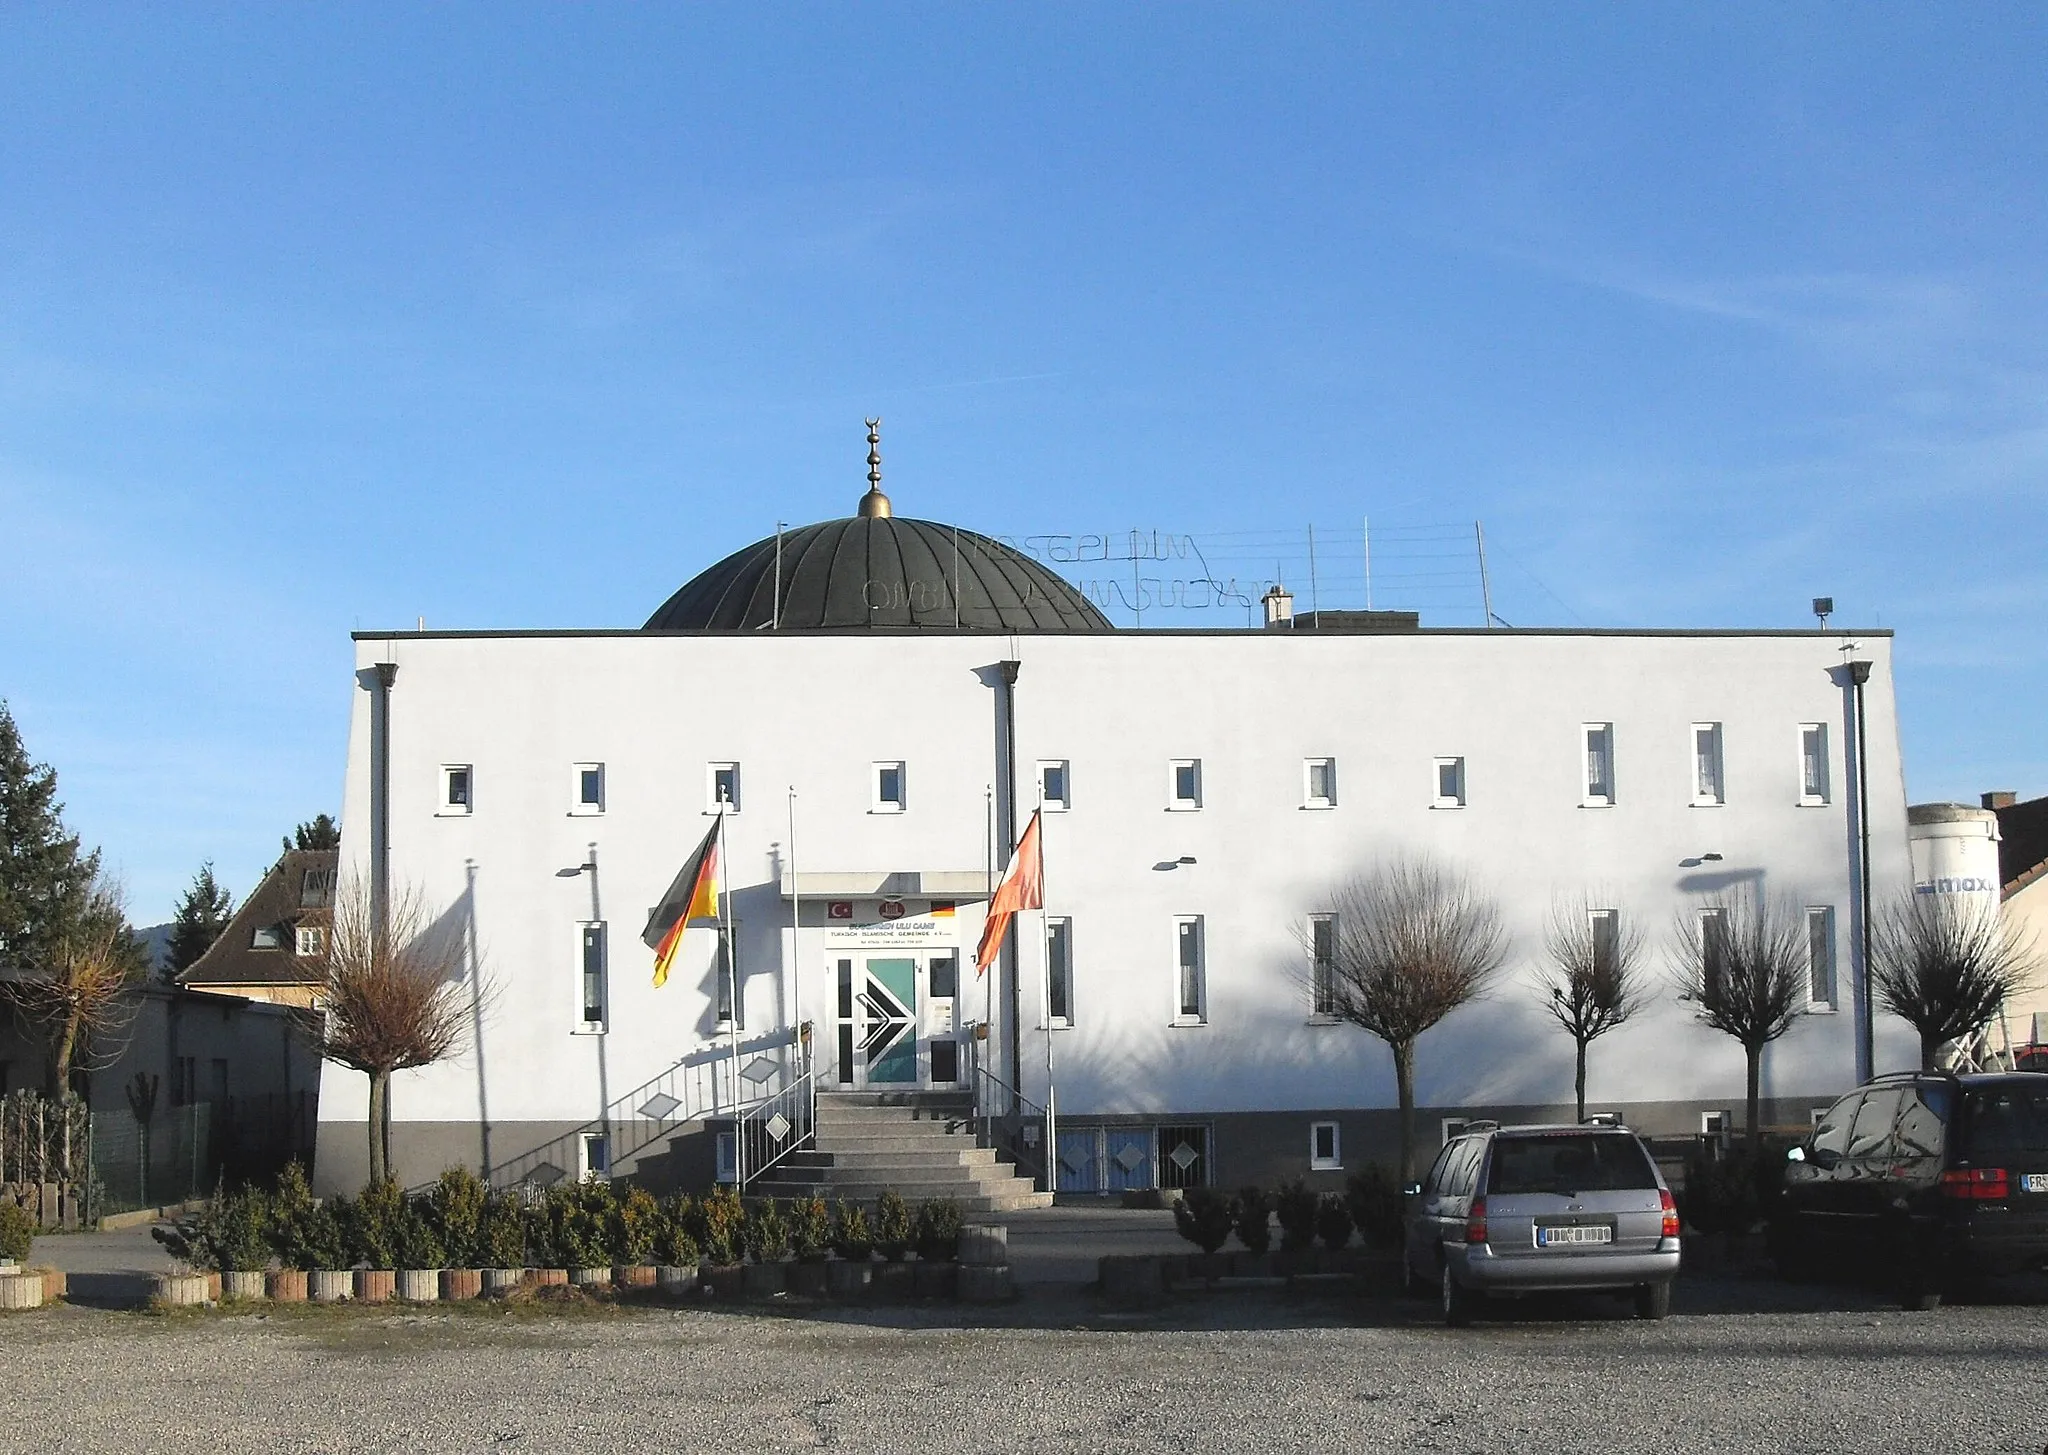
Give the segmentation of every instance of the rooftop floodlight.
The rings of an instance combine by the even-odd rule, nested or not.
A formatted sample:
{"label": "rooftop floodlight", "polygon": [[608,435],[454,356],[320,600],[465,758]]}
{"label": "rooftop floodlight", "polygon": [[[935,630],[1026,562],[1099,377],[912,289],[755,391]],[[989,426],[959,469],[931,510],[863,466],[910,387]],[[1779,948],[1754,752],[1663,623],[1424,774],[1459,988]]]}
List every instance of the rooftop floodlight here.
{"label": "rooftop floodlight", "polygon": [[1832,597],[1817,597],[1812,599],[1812,610],[1819,620],[1821,630],[1826,630],[1828,616],[1834,613],[1834,603]]}

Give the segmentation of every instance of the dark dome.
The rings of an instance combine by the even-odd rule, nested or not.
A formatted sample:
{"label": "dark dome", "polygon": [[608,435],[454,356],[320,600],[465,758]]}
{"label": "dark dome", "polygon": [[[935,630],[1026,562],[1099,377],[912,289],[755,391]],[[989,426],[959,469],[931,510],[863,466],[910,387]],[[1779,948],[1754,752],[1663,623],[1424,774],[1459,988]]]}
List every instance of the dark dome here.
{"label": "dark dome", "polygon": [[[1036,561],[986,536],[937,523],[882,514],[825,521],[785,533],[781,538],[781,628],[790,630],[890,628],[941,631],[1109,631],[1112,624],[1079,590]],[[765,628],[776,622],[777,539],[771,536],[729,556],[686,583],[644,624],[649,631],[739,631]]]}

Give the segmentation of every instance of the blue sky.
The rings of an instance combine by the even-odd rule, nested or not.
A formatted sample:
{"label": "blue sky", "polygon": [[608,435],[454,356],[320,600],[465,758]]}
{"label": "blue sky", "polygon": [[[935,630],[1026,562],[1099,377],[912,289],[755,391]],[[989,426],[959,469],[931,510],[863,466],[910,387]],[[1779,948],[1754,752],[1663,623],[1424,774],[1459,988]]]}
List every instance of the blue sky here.
{"label": "blue sky", "polygon": [[10,5],[0,80],[0,679],[33,754],[56,765],[72,823],[125,874],[136,919],[161,919],[203,858],[245,893],[294,821],[339,806],[353,627],[636,626],[681,580],[750,539],[849,510],[863,485],[863,415],[883,416],[886,483],[902,511],[1014,536],[1168,530],[1205,543],[1217,574],[1302,576],[1314,526],[1323,604],[1363,604],[1363,521],[1374,532],[1375,603],[1476,625],[1480,599],[1464,533],[1485,521],[1496,612],[1518,625],[1797,626],[1831,593],[1843,624],[1894,628],[1911,797],[2048,792],[2047,682],[2032,635],[2048,601],[2041,551],[2048,458],[2048,12],[2022,7],[404,7],[104,7]]}

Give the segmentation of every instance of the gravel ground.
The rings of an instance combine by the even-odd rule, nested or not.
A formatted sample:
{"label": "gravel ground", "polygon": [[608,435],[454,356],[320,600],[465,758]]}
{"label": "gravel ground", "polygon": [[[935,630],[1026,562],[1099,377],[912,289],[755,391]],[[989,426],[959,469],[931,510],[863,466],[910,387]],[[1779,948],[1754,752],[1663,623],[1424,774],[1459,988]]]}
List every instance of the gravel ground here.
{"label": "gravel ground", "polygon": [[644,1451],[835,1448],[852,1451],[1474,1451],[2041,1451],[2048,1440],[2048,1305],[2024,1299],[1909,1316],[1850,1290],[1703,1283],[1686,1294],[1691,1312],[1656,1325],[1633,1322],[1599,1299],[1523,1305],[1472,1331],[1443,1330],[1426,1305],[1388,1299],[1299,1301],[1265,1289],[1184,1301],[1157,1315],[1109,1315],[1083,1295],[1042,1292],[969,1328],[955,1315],[896,1310],[806,1318],[659,1310],[388,1312],[368,1309],[156,1316],[65,1307],[0,1319],[0,1448],[38,1451]]}

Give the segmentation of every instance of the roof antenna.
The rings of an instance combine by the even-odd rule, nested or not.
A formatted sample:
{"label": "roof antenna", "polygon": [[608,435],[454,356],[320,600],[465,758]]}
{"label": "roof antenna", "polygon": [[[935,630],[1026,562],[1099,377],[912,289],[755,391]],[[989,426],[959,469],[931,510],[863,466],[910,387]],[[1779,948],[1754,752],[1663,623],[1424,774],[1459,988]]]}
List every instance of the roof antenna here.
{"label": "roof antenna", "polygon": [[880,489],[881,471],[881,459],[879,451],[879,428],[882,421],[878,418],[867,418],[869,452],[867,457],[869,489],[859,502],[858,515],[862,518],[890,518],[893,512],[890,500]]}

